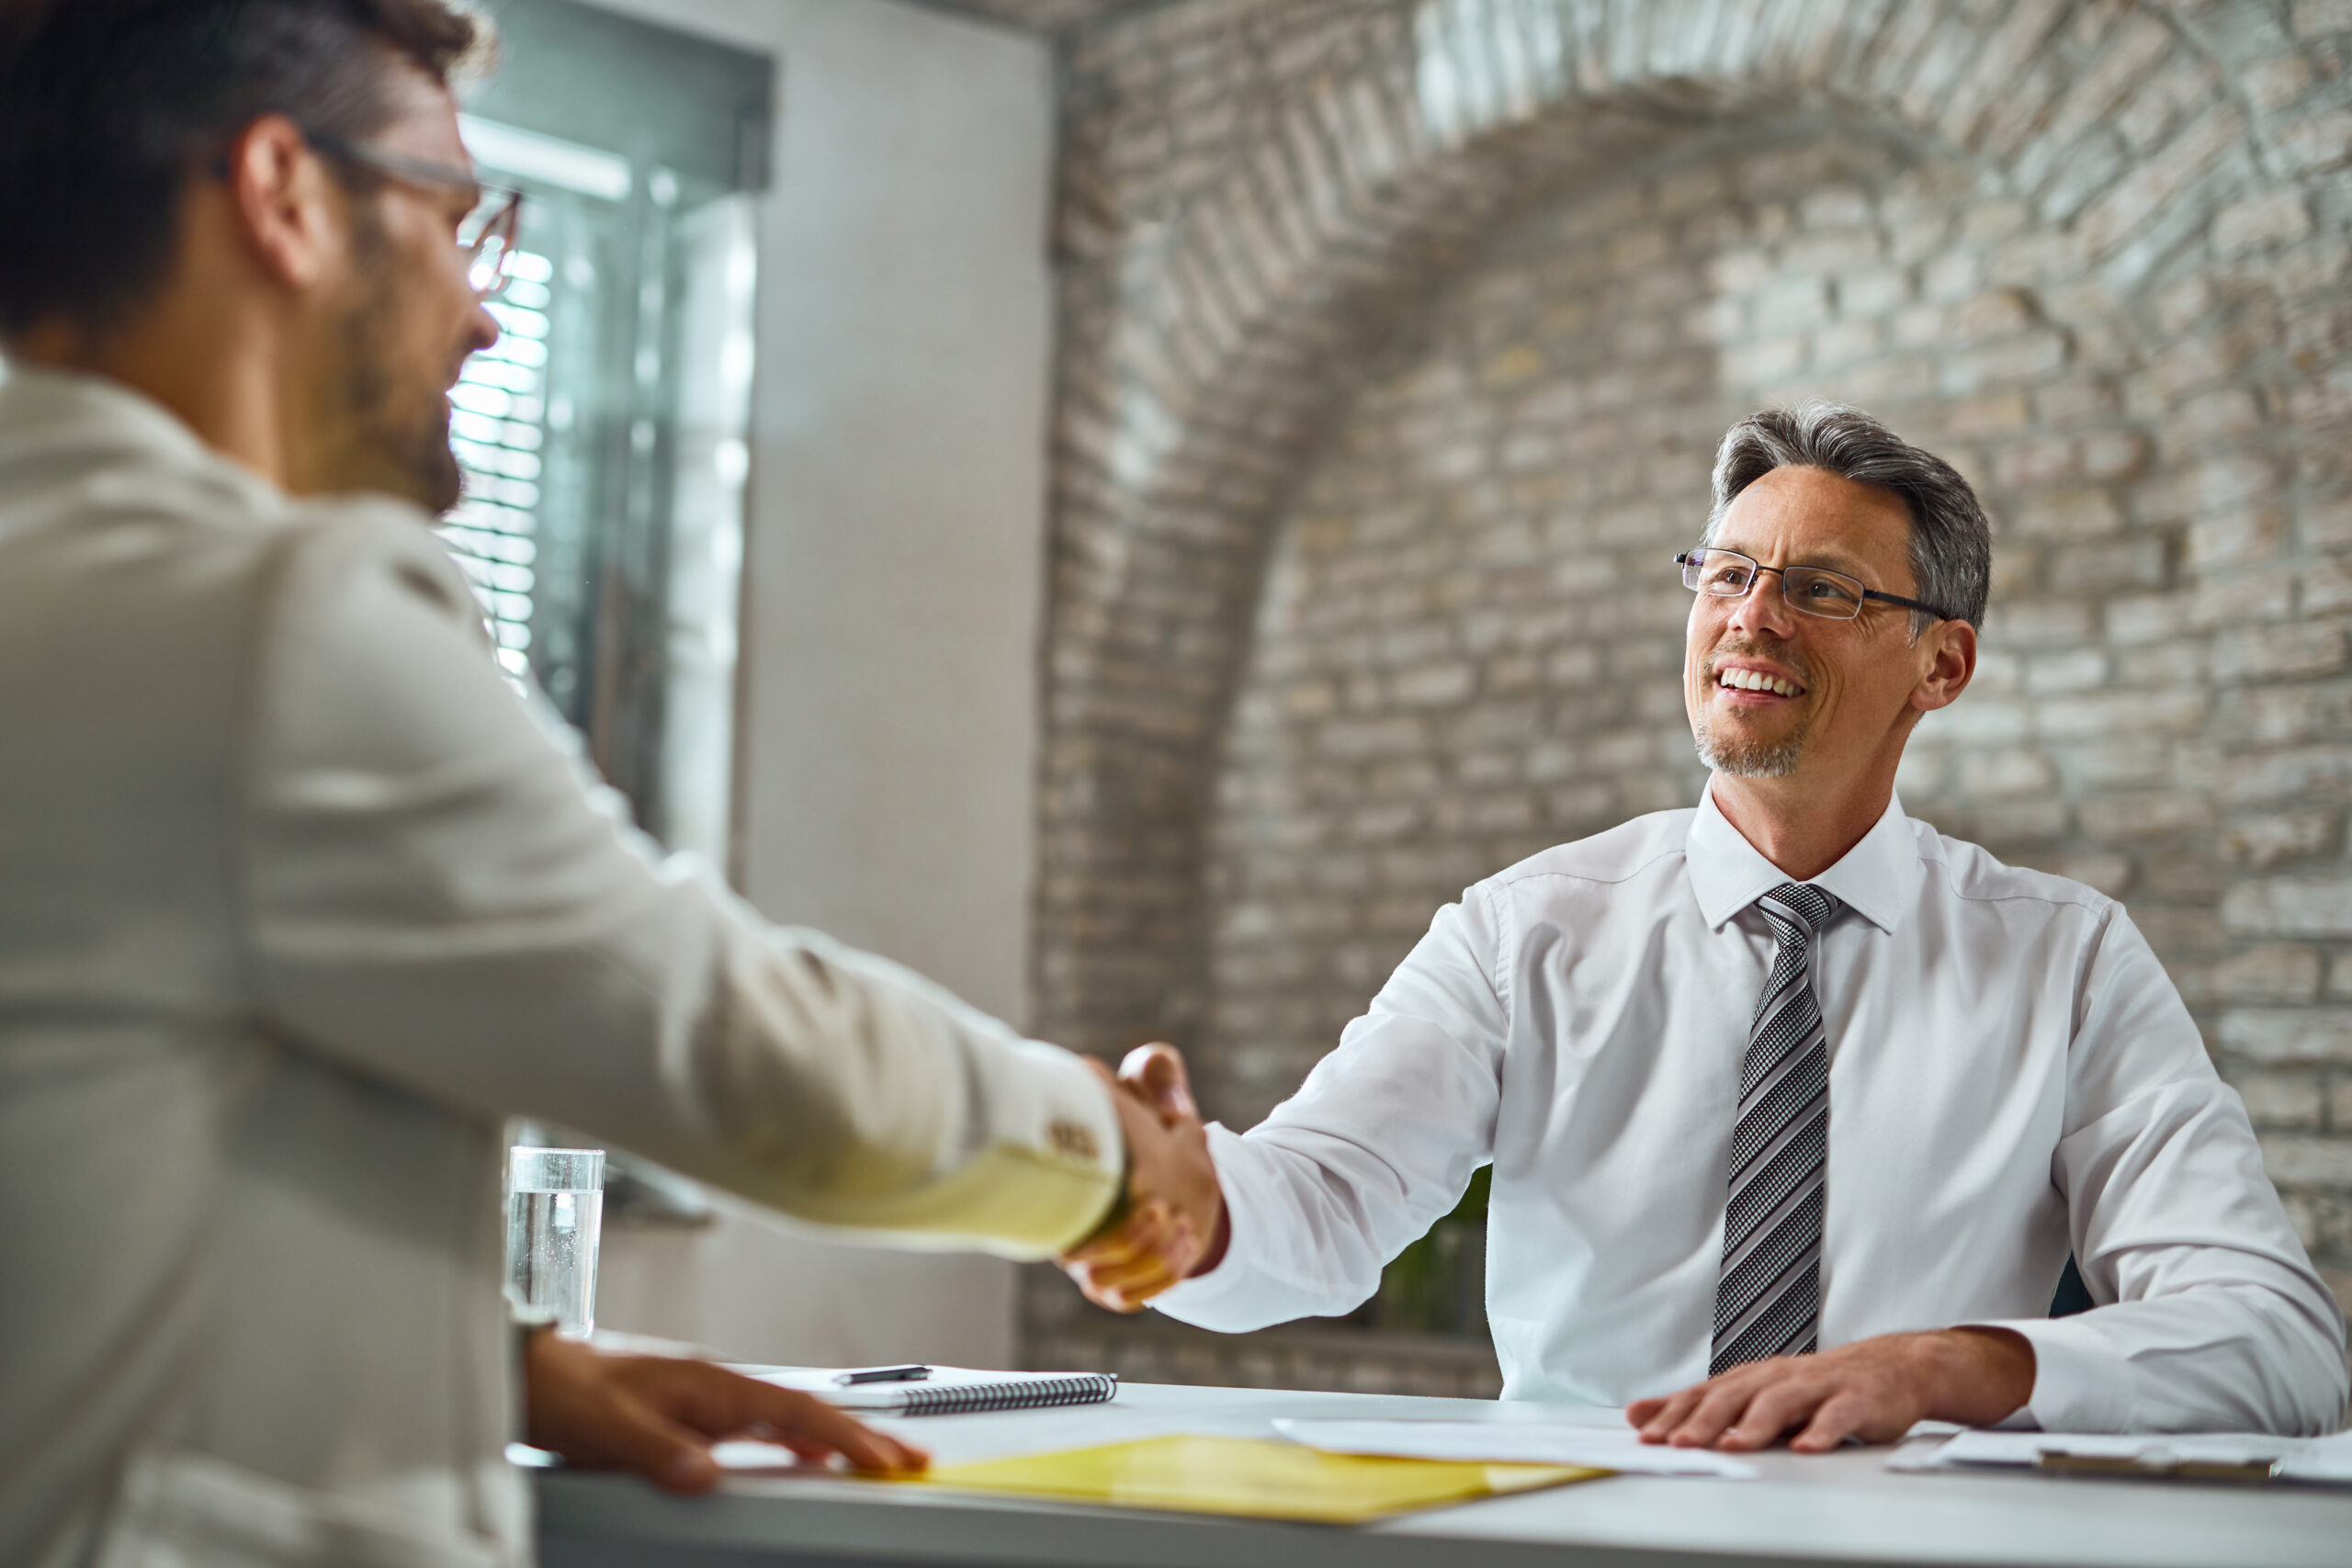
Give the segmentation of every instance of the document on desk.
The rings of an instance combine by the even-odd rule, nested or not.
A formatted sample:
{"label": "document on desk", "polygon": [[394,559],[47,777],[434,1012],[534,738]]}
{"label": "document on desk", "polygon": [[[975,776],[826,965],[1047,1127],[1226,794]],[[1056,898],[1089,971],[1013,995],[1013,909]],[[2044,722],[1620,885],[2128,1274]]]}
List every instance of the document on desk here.
{"label": "document on desk", "polygon": [[1397,1514],[1599,1478],[1606,1472],[1594,1468],[1550,1464],[1460,1462],[1330,1453],[1269,1439],[1199,1434],[1177,1434],[1084,1449],[940,1466],[924,1475],[882,1483],[1014,1495],[1109,1506],[1340,1524],[1363,1523]]}
{"label": "document on desk", "polygon": [[1923,1454],[1908,1448],[1888,1461],[1888,1468],[1917,1472],[2031,1469],[2064,1474],[2288,1482],[2352,1486],[2352,1432],[2317,1438],[2290,1438],[2255,1434],[2120,1435],[1969,1430]]}
{"label": "document on desk", "polygon": [[1281,1418],[1272,1422],[1277,1431],[1294,1441],[1324,1452],[1493,1463],[1558,1464],[1637,1474],[1752,1479],[1758,1473],[1755,1465],[1713,1450],[1645,1445],[1632,1427],[1500,1422],[1455,1422],[1404,1420],[1307,1420]]}

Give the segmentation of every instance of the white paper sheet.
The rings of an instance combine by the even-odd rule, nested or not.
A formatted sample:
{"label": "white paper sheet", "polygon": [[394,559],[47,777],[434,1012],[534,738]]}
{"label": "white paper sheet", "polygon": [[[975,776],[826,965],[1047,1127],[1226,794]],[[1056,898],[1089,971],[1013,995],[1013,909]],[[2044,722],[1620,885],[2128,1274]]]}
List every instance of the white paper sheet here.
{"label": "white paper sheet", "polygon": [[1297,1443],[1329,1452],[1460,1461],[1572,1465],[1639,1474],[1751,1479],[1758,1472],[1749,1462],[1712,1450],[1644,1445],[1633,1428],[1508,1423],[1387,1420],[1307,1420],[1279,1418],[1272,1423],[1277,1431]]}
{"label": "white paper sheet", "polygon": [[817,1474],[830,1468],[822,1463],[812,1464],[802,1461],[790,1450],[780,1445],[753,1439],[736,1439],[715,1443],[710,1450],[711,1457],[722,1471],[757,1473],[804,1470]]}
{"label": "white paper sheet", "polygon": [[2306,1440],[2250,1434],[2120,1435],[1974,1430],[1962,1432],[1925,1455],[1907,1450],[1888,1462],[1890,1468],[1921,1471],[2033,1467],[2041,1451],[2054,1451],[2091,1458],[2143,1460],[2156,1465],[2171,1462],[2240,1464],[2273,1461],[2282,1479],[2352,1484],[2352,1432]]}

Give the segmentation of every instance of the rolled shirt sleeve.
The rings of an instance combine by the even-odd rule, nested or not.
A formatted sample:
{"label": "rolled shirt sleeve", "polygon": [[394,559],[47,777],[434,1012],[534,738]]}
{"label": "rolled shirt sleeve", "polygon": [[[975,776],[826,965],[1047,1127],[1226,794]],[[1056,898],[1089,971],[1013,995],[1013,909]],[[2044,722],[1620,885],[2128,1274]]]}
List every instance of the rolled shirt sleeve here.
{"label": "rolled shirt sleeve", "polygon": [[2051,1431],[2251,1430],[2314,1434],[2335,1429],[2347,1397],[2343,1317],[2334,1296],[2312,1269],[2264,1170],[2260,1149],[2239,1097],[2218,1078],[2178,993],[2131,919],[2118,908],[2090,962],[2069,1057],[2066,1123],[2052,1160],[2052,1180],[2067,1199],[2075,1255],[2097,1307],[2068,1318],[1998,1321],[2034,1346],[2037,1381],[2025,1415]]}
{"label": "rolled shirt sleeve", "polygon": [[329,507],[280,547],[272,622],[255,639],[243,850],[254,987],[285,1042],[484,1116],[521,1113],[559,1121],[807,1221],[1034,1258],[1051,1255],[1088,1235],[1113,1205],[1124,1162],[1108,1094],[1077,1057],[1019,1034],[899,966],[807,932],[770,926],[691,858],[663,858],[593,773],[552,713],[519,702],[488,654],[469,590],[413,513],[387,503]]}

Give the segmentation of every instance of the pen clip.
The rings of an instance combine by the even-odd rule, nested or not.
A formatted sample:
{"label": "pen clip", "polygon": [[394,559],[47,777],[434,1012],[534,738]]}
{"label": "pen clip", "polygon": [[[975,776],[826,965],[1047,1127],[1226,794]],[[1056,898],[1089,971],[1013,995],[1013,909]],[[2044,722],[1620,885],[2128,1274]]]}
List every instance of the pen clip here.
{"label": "pen clip", "polygon": [[837,1374],[834,1380],[838,1385],[846,1386],[884,1382],[926,1381],[933,1371],[928,1365],[910,1365],[868,1369]]}

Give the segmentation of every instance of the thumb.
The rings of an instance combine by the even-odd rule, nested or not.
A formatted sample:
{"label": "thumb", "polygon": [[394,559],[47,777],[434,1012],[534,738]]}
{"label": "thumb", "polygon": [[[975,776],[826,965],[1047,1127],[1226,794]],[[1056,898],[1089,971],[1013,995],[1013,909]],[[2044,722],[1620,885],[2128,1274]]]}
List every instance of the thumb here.
{"label": "thumb", "polygon": [[1170,1043],[1155,1043],[1137,1047],[1122,1061],[1120,1080],[1136,1088],[1164,1120],[1200,1120],[1182,1055]]}

